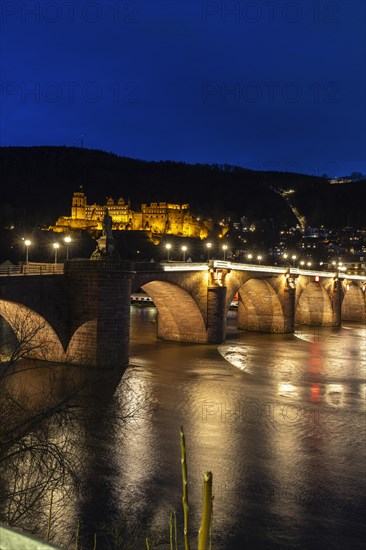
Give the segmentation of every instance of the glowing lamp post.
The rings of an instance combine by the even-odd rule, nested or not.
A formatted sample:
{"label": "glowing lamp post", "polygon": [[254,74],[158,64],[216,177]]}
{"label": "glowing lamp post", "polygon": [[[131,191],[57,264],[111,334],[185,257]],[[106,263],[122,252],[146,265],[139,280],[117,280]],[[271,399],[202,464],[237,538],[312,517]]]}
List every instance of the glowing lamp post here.
{"label": "glowing lamp post", "polygon": [[294,267],[295,265],[295,261],[297,257],[296,255],[292,255],[293,265]]}
{"label": "glowing lamp post", "polygon": [[253,258],[252,254],[248,254],[247,257],[248,260],[251,260]]}
{"label": "glowing lamp post", "polygon": [[27,240],[24,241],[24,242],[26,249],[26,263],[28,263],[29,257],[29,246],[31,245],[31,241],[27,239]]}
{"label": "glowing lamp post", "polygon": [[208,242],[207,244],[206,242],[207,252],[207,261],[209,261],[210,250],[212,246],[212,243]]}
{"label": "glowing lamp post", "polygon": [[170,254],[171,244],[167,244],[165,245],[167,252],[167,259],[169,262],[170,258]]}
{"label": "glowing lamp post", "polygon": [[55,265],[57,262],[57,260],[58,250],[60,246],[59,243],[53,243],[53,247],[55,252],[54,261]]}
{"label": "glowing lamp post", "polygon": [[70,236],[66,236],[64,239],[64,240],[66,244],[66,259],[69,260],[69,252],[71,240],[72,240]]}
{"label": "glowing lamp post", "polygon": [[260,255],[257,256],[258,264],[261,265],[262,256]]}
{"label": "glowing lamp post", "polygon": [[222,247],[223,253],[223,259],[225,262],[226,256],[226,251],[228,247],[228,246],[224,244]]}
{"label": "glowing lamp post", "polygon": [[181,251],[182,249],[183,257],[183,262],[185,262],[185,254],[187,250],[187,246],[182,246]]}

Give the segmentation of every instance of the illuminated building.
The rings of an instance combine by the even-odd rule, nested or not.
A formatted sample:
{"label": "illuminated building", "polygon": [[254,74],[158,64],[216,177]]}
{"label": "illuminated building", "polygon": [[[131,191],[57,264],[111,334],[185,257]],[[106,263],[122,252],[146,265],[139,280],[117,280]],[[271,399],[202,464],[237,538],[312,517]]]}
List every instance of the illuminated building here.
{"label": "illuminated building", "polygon": [[[60,233],[78,230],[85,230],[93,233],[102,231],[102,223],[106,207],[112,219],[114,231],[122,231],[131,230],[148,232],[152,237],[167,234],[204,239],[213,231],[213,221],[198,219],[190,214],[188,204],[175,204],[163,202],[146,204],[142,204],[140,212],[132,210],[130,203],[119,197],[116,204],[112,198],[108,198],[105,205],[87,204],[87,196],[81,191],[73,194],[71,210],[71,216],[61,216],[54,225],[47,229]],[[223,228],[222,235],[226,232],[228,228]]]}

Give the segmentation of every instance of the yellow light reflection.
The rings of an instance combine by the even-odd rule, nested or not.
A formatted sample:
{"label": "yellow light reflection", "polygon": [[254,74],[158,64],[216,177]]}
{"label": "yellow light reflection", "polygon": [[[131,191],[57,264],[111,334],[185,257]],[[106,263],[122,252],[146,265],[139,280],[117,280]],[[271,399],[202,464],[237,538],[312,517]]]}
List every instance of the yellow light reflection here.
{"label": "yellow light reflection", "polygon": [[294,397],[298,395],[298,392],[297,387],[292,384],[288,383],[282,383],[278,384],[278,395],[285,397]]}

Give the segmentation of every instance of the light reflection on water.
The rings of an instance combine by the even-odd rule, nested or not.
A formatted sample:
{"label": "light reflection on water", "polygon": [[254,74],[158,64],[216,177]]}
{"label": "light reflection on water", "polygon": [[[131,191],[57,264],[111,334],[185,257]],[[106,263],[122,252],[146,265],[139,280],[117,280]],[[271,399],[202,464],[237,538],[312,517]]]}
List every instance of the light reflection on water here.
{"label": "light reflection on water", "polygon": [[[87,541],[91,541],[93,532],[98,532],[98,550],[103,547],[100,524],[110,522],[113,514],[131,515],[138,518],[140,531],[143,536],[152,530],[162,531],[167,542],[169,511],[177,510],[180,529],[182,524],[180,447],[179,430],[183,425],[187,444],[188,474],[192,532],[198,533],[203,475],[208,469],[213,472],[214,496],[213,550],[276,549],[363,548],[365,501],[365,365],[365,328],[351,323],[334,331],[301,327],[294,335],[249,333],[235,330],[235,313],[229,312],[227,342],[221,346],[181,344],[156,340],[156,308],[131,307],[130,365],[118,386],[102,398],[103,384],[96,385],[89,400],[95,411],[85,420],[83,434],[86,439],[87,467],[86,481],[90,491],[80,500],[78,514],[69,520],[72,525],[78,517],[85,528]],[[124,416],[124,423],[118,422],[118,416]]]}
{"label": "light reflection on water", "polygon": [[[301,329],[301,335],[271,335],[237,332],[229,326],[228,342],[219,346],[198,346],[155,341],[154,310],[132,312],[134,327],[131,340],[132,372],[143,381],[155,407],[139,420],[137,429],[118,449],[116,460],[119,473],[118,498],[121,507],[134,507],[149,518],[151,526],[166,530],[169,511],[174,508],[181,515],[179,427],[183,425],[186,434],[193,532],[197,532],[200,515],[202,475],[207,470],[213,471],[214,489],[214,549],[233,550],[246,546],[252,548],[361,548],[363,543],[362,519],[364,511],[365,441],[364,409],[365,401],[363,328],[352,324],[336,331],[322,330]],[[135,464],[130,464],[131,457],[139,457]]]}

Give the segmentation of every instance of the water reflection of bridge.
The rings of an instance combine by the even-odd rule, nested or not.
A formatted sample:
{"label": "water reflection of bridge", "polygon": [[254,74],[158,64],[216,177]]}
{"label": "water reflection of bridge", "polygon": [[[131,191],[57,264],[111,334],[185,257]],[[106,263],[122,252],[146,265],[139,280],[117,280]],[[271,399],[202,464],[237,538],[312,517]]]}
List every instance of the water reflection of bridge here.
{"label": "water reflection of bridge", "polygon": [[[342,319],[366,323],[365,277],[341,273],[215,261],[207,263],[193,263],[173,262],[151,263],[75,260],[56,267],[51,264],[36,265],[26,264],[20,271],[0,277],[0,313],[8,322],[19,337],[23,323],[38,323],[40,330],[35,331],[35,338],[43,341],[41,358],[56,361],[107,367],[128,363],[128,350],[131,294],[141,289],[151,298],[158,310],[157,337],[171,341],[201,343],[220,343],[225,341],[227,313],[235,296],[238,298],[237,325],[239,329],[267,332],[292,333],[296,323],[320,326],[340,326]],[[35,345],[33,355],[41,356]]]}

